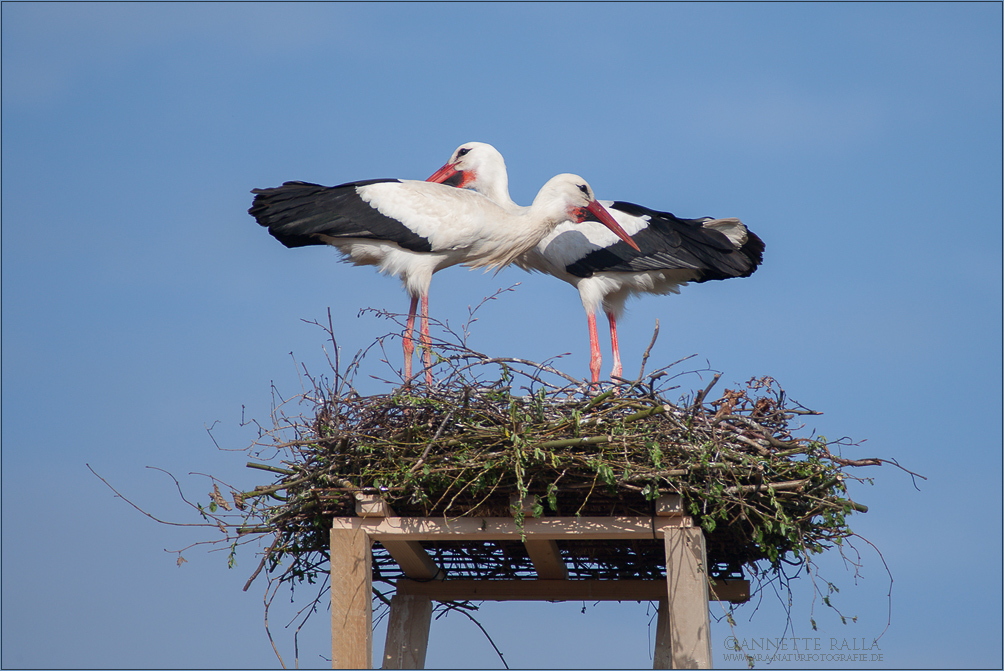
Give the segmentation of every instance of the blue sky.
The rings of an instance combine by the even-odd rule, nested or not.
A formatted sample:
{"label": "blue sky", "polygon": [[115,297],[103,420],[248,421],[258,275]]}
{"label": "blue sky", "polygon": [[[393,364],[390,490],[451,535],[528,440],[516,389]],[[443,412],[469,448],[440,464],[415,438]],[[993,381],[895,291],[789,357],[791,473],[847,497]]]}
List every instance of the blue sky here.
{"label": "blue sky", "polygon": [[[762,268],[749,279],[693,285],[677,296],[632,300],[619,332],[626,371],[636,370],[657,318],[663,328],[652,359],[663,364],[691,354],[723,373],[723,386],[770,374],[799,402],[825,412],[807,428],[866,441],[850,455],[894,459],[929,478],[916,491],[908,475],[887,466],[871,470],[875,485],[852,490],[871,512],[852,518],[853,528],[880,548],[893,574],[892,623],[879,642],[886,668],[1001,666],[1002,232],[1001,4],[997,3],[775,4],[2,4],[2,664],[6,667],[258,667],[278,664],[263,630],[261,585],[240,591],[258,561],[248,552],[228,571],[225,554],[188,550],[183,568],[168,551],[214,536],[155,524],[116,498],[84,466],[88,463],[145,509],[173,521],[193,521],[158,466],[176,473],[192,498],[207,502],[205,472],[247,488],[262,481],[239,452],[217,451],[205,426],[223,447],[239,451],[254,438],[241,416],[268,419],[272,383],[286,397],[301,389],[293,358],[316,370],[324,366],[324,333],[304,322],[333,315],[342,352],[351,355],[391,329],[389,323],[357,313],[366,306],[406,312],[408,300],[396,280],[338,262],[333,249],[284,249],[247,216],[251,189],[299,179],[331,184],[376,177],[426,178],[466,140],[492,142],[506,157],[514,200],[526,205],[546,179],[562,171],[582,174],[601,198],[626,200],[685,216],[738,216],[768,244]],[[480,311],[470,345],[489,354],[541,360],[562,353],[561,369],[586,377],[589,344],[579,297],[564,282],[511,269],[494,276],[453,267],[432,280],[431,314],[457,327],[472,306],[501,287],[521,284]],[[512,667],[651,667],[650,611],[644,603],[584,604],[486,604],[479,616]],[[889,581],[877,555],[865,551],[863,577],[856,581],[835,555],[823,561],[852,625],[817,607],[818,633],[808,626],[811,591],[799,584],[789,628],[774,596],[738,611],[739,632],[751,638],[791,636],[872,640],[887,627]],[[479,630],[463,617],[434,621],[427,666],[498,667],[500,662]],[[324,611],[299,634],[300,665],[324,666],[331,647]],[[277,607],[272,632],[287,664],[292,658],[292,631],[282,628],[308,595],[298,591],[296,603]],[[715,665],[744,667],[722,659],[728,627],[714,625]],[[388,376],[388,366],[371,357],[366,374]],[[362,391],[379,394],[388,387],[368,380]],[[387,348],[390,365],[401,366],[397,345]]]}

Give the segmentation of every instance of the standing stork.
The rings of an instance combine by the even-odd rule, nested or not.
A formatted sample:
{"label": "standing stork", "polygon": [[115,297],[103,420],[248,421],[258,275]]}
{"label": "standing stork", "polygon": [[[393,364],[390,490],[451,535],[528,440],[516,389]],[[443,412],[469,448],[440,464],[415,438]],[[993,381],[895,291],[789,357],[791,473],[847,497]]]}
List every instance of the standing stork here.
{"label": "standing stork", "polygon": [[[516,259],[515,263],[526,270],[548,273],[576,287],[587,315],[591,353],[590,367],[592,383],[597,383],[602,359],[598,342],[595,314],[602,307],[609,321],[613,356],[612,377],[620,378],[622,373],[616,326],[629,296],[643,293],[660,294],[679,293],[679,288],[689,283],[750,276],[762,261],[764,242],[737,219],[682,219],[671,214],[620,201],[600,201],[636,244],[629,245],[608,233],[606,229],[588,223],[578,226],[563,222],[549,231],[535,247]],[[479,192],[509,212],[518,212],[522,210],[509,196],[507,172],[503,157],[492,145],[471,141],[460,146],[445,165],[428,180]]]}
{"label": "standing stork", "polygon": [[412,335],[417,304],[421,298],[421,335],[427,384],[432,384],[430,340],[428,328],[428,293],[433,272],[461,263],[472,267],[501,268],[535,247],[558,223],[597,221],[631,246],[637,246],[595,198],[587,182],[577,175],[561,174],[546,182],[529,208],[506,209],[477,193],[425,181],[386,179],[354,182],[331,187],[304,182],[287,182],[278,187],[253,190],[255,197],[249,213],[287,248],[328,244],[338,249],[353,265],[375,265],[380,271],[400,278],[411,299],[404,341],[405,381],[411,381]]}

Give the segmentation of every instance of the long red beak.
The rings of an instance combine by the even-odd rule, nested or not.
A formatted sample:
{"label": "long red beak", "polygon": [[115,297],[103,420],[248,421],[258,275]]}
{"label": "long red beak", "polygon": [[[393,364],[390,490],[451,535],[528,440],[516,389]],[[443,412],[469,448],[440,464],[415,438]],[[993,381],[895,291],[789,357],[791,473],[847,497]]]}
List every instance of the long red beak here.
{"label": "long red beak", "polygon": [[602,223],[636,251],[641,251],[635,242],[600,203],[596,201],[592,201],[587,205],[587,209]]}
{"label": "long red beak", "polygon": [[[446,164],[433,174],[425,181],[432,182],[441,183],[458,186],[463,176],[452,164]],[[450,181],[452,178],[453,182]]]}

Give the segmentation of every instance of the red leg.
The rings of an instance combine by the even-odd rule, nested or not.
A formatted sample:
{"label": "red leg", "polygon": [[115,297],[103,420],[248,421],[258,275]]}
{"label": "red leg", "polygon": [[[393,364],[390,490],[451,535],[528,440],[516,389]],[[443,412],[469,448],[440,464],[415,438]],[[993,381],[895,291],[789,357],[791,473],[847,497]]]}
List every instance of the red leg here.
{"label": "red leg", "polygon": [[612,376],[621,377],[622,375],[622,369],[619,351],[616,328],[616,321],[614,315],[608,312],[607,315],[610,327],[613,356],[613,361]]}
{"label": "red leg", "polygon": [[410,384],[411,378],[411,371],[412,355],[414,348],[412,336],[417,305],[419,297],[415,296],[411,300],[408,318],[406,324],[406,328],[403,340],[404,362],[404,376],[406,384]]}
{"label": "red leg", "polygon": [[431,339],[429,334],[428,311],[428,293],[422,294],[421,317],[421,343],[423,350],[423,356],[426,368],[426,382],[430,387],[433,383],[431,368]]}
{"label": "red leg", "polygon": [[595,317],[594,313],[587,313],[590,340],[591,356],[590,364],[591,382],[594,384],[598,383],[601,364],[601,355],[598,340]]}

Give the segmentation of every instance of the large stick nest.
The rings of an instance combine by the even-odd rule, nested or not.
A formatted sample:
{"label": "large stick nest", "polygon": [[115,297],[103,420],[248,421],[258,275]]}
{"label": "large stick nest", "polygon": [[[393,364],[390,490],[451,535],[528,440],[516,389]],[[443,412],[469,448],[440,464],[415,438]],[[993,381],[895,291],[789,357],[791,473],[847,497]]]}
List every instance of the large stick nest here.
{"label": "large stick nest", "polygon": [[[336,359],[334,380],[311,380],[314,389],[302,397],[314,406],[307,415],[288,418],[279,408],[276,429],[265,432],[256,447],[273,449],[283,466],[248,464],[278,473],[278,480],[242,495],[250,503],[241,533],[274,533],[275,540],[266,557],[269,573],[280,573],[283,580],[313,579],[326,561],[331,516],[354,516],[357,494],[380,494],[400,516],[522,516],[510,508],[510,498],[537,497],[532,516],[652,515],[654,499],[667,494],[682,494],[686,513],[704,528],[713,577],[738,577],[759,561],[799,563],[852,535],[846,515],[868,509],[850,500],[845,484],[851,467],[881,464],[879,459],[849,460],[830,452],[834,445],[821,437],[801,436],[803,416],[817,414],[790,400],[775,380],[765,376],[723,391],[715,401],[707,400],[719,376],[702,380],[698,391],[681,395],[679,362],[634,381],[594,390],[549,366],[513,359],[495,359],[455,346],[436,362],[446,372],[432,388],[402,386],[387,394],[364,396],[355,392],[350,380],[359,358],[341,375]],[[653,540],[632,542],[582,541],[558,543],[572,578],[653,578],[665,575],[661,544]],[[529,578],[533,568],[521,543],[422,543],[450,578]],[[391,557],[377,549],[374,578],[391,580],[402,575]]]}

